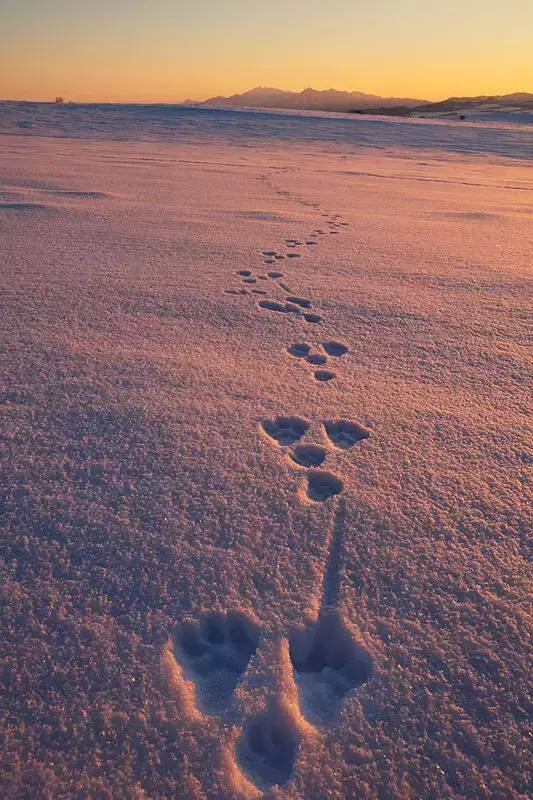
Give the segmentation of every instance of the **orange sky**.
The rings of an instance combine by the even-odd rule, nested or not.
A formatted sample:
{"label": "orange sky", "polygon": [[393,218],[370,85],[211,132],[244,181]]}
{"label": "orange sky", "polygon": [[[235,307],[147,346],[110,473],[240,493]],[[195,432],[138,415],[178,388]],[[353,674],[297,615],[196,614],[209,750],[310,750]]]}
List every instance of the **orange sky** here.
{"label": "orange sky", "polygon": [[258,84],[298,90],[305,87],[359,90],[378,94],[436,99],[452,95],[495,94],[517,91],[533,91],[533,3],[529,0],[449,0],[445,5],[419,0],[328,0],[272,0],[268,3],[254,3],[249,0],[151,0],[92,0],[3,0],[2,25],[0,32],[0,99],[50,99],[58,95],[78,101],[176,101],[244,91]]}

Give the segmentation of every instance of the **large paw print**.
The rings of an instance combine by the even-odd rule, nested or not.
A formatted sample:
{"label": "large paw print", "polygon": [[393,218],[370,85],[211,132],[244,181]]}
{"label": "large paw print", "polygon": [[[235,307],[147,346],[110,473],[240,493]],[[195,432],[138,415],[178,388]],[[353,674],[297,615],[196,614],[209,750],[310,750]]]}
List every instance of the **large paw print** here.
{"label": "large paw print", "polygon": [[286,783],[291,777],[297,749],[300,739],[300,733],[288,713],[277,704],[273,705],[246,721],[240,738],[237,744],[236,753],[242,767],[258,787],[266,789],[273,785]]}
{"label": "large paw print", "polygon": [[371,656],[363,646],[358,643],[343,621],[336,609],[330,609],[323,612],[317,622],[306,628],[295,629],[290,639],[290,656],[298,689],[303,713],[315,724],[325,724],[333,720],[340,711],[344,697],[352,690],[366,682],[371,675],[372,661]]}
{"label": "large paw print", "polygon": [[228,704],[239,678],[245,671],[252,655],[256,651],[259,639],[259,628],[245,614],[238,612],[230,612],[226,614],[209,613],[202,616],[198,622],[190,620],[182,623],[172,637],[175,655],[184,669],[185,677],[192,679],[196,687],[196,702],[200,709],[208,713],[213,713]]}
{"label": "large paw print", "polygon": [[329,441],[336,447],[340,449],[352,448],[355,444],[368,438],[370,434],[370,430],[359,424],[342,419],[324,421],[324,428]]}
{"label": "large paw print", "polygon": [[281,446],[291,445],[297,442],[306,433],[310,426],[308,421],[298,416],[278,416],[273,420],[265,420],[262,425],[264,431],[270,438],[276,440]]}

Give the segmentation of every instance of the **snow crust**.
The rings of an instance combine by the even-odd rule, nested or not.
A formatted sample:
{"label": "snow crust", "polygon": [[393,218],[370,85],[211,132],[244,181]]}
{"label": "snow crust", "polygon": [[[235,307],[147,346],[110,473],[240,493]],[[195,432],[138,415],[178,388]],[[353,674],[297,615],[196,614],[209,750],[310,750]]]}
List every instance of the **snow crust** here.
{"label": "snow crust", "polygon": [[163,108],[53,108],[4,104],[1,118],[0,473],[2,668],[1,785],[4,798],[179,798],[183,800],[405,798],[526,800],[530,567],[528,465],[530,461],[528,322],[531,298],[532,177],[528,133],[512,128],[202,110],[185,113]]}

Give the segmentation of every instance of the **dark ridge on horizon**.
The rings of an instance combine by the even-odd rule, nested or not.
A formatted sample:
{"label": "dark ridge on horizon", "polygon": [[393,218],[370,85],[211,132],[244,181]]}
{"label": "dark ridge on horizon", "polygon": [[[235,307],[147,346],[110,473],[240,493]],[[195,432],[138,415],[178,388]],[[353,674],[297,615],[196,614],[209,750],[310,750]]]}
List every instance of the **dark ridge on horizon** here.
{"label": "dark ridge on horizon", "polygon": [[389,114],[405,116],[420,113],[452,113],[464,110],[472,110],[479,106],[490,105],[502,109],[509,106],[519,110],[533,110],[533,93],[519,92],[502,95],[483,95],[471,97],[450,97],[440,101],[433,102],[421,99],[407,98],[383,97],[358,91],[318,90],[307,88],[299,92],[286,91],[271,87],[257,87],[244,93],[232,95],[228,97],[218,96],[202,101],[187,100],[182,104],[197,106],[236,106],[265,108],[377,114]]}
{"label": "dark ridge on horizon", "polygon": [[444,114],[457,114],[461,112],[476,110],[496,111],[511,108],[515,110],[533,111],[533,94],[522,92],[503,95],[485,95],[473,97],[451,97],[444,100],[412,106],[405,105],[391,106],[378,105],[374,108],[360,107],[353,109],[351,113],[378,114],[404,116],[439,113]]}
{"label": "dark ridge on horizon", "polygon": [[415,106],[428,102],[424,99],[384,97],[377,95],[356,91],[349,92],[332,89],[324,90],[316,90],[310,87],[298,92],[282,90],[276,88],[259,86],[241,94],[235,94],[229,97],[217,96],[201,102],[189,101],[185,102],[196,105],[242,105],[251,107],[280,108],[342,112],[352,111],[356,107],[374,107],[378,105],[385,107],[398,106]]}

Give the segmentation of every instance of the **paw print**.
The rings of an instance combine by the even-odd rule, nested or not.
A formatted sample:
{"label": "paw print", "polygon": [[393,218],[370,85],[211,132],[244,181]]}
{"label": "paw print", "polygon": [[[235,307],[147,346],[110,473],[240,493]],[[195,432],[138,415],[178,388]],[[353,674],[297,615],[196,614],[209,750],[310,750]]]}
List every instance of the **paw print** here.
{"label": "paw print", "polygon": [[[360,645],[336,609],[324,609],[316,622],[293,629],[287,638],[270,637],[245,613],[232,611],[225,614],[206,613],[200,616],[199,620],[187,620],[179,625],[172,638],[172,652],[185,677],[194,683],[195,703],[199,710],[212,716],[218,715],[228,722],[228,712],[240,731],[234,745],[235,765],[261,790],[286,783],[291,779],[299,745],[308,725],[319,726],[331,724],[340,712],[345,696],[367,680],[371,671],[371,659],[364,647]],[[246,714],[240,720],[232,706],[233,694],[239,682],[244,681],[252,657],[263,645],[262,659],[271,665],[272,678],[267,688],[267,703],[258,711]],[[287,682],[292,680],[294,689],[293,699],[287,704]],[[284,650],[285,663],[278,662],[275,653]]]}
{"label": "paw print", "polygon": [[334,607],[323,612],[316,623],[294,630],[289,640],[290,654],[303,712],[313,724],[326,724],[338,716],[345,696],[352,690],[360,686],[368,680],[371,674],[372,661],[368,652],[353,636]]}
{"label": "paw print", "polygon": [[[290,345],[287,349],[288,354],[296,359],[300,359],[304,362],[314,367],[324,367],[328,362],[328,356],[338,360],[348,352],[348,347],[344,343],[335,341],[324,341],[315,351],[307,342],[297,342]],[[313,378],[320,383],[326,383],[336,378],[336,373],[330,369],[321,368],[313,371]]]}
{"label": "paw print", "polygon": [[256,651],[259,639],[259,628],[244,614],[237,612],[230,612],[226,614],[205,614],[197,621],[188,620],[181,624],[173,636],[174,652],[184,669],[185,677],[192,678],[196,686],[196,703],[202,711],[211,714],[225,707],[231,699],[235,687],[240,677],[246,670],[251,657]]}
{"label": "paw print", "polygon": [[[329,452],[328,448],[315,444],[305,444],[299,442],[310,429],[310,423],[302,417],[294,416],[280,416],[262,422],[260,429],[265,435],[283,449],[296,445],[287,455],[291,463],[308,470],[306,476],[307,481],[301,496],[313,502],[323,502],[341,493],[344,487],[342,479],[333,473],[326,470],[318,469],[324,462]],[[347,450],[370,436],[370,431],[360,424],[343,419],[323,421],[323,432],[328,443],[335,449]],[[291,348],[299,348],[297,352],[302,353],[297,357],[303,357],[304,349],[309,345],[295,344]]]}

